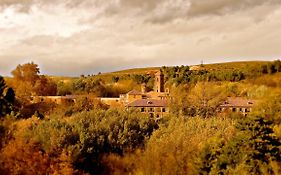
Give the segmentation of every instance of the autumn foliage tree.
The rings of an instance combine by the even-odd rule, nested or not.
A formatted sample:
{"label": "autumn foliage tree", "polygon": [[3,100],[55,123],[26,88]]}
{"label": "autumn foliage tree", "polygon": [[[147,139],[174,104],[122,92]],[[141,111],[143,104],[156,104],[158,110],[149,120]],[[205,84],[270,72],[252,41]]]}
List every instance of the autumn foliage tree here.
{"label": "autumn foliage tree", "polygon": [[16,94],[21,97],[25,96],[36,95],[56,95],[57,87],[55,83],[45,76],[43,75],[39,75],[40,71],[38,65],[31,62],[32,63],[27,63],[22,65],[18,65],[15,70],[11,72],[13,76],[13,86],[16,91]]}

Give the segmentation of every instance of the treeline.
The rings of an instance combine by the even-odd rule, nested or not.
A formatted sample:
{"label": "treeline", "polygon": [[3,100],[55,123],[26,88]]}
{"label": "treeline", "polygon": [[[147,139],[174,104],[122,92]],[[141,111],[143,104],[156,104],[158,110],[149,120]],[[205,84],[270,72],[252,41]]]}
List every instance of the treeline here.
{"label": "treeline", "polygon": [[[68,93],[71,94],[81,94],[85,93],[90,94],[94,94],[99,97],[119,97],[120,94],[124,94],[135,88],[140,89],[140,85],[144,83],[146,84],[150,91],[151,89],[152,91],[154,83],[154,79],[149,75],[144,75],[134,74],[132,75],[112,76],[111,81],[109,82],[95,76],[84,77],[80,77],[80,78],[72,82],[72,84],[67,88],[69,88]],[[67,94],[66,90],[63,90],[64,86],[64,84],[59,84],[59,95]]]}
{"label": "treeline", "polygon": [[[13,78],[6,83],[15,90],[16,95],[22,98],[37,95],[44,96],[80,94],[92,94],[98,97],[116,97],[133,89],[140,89],[142,84],[146,84],[147,90],[153,90],[154,84],[154,76],[153,72],[149,74],[134,74],[108,75],[106,78],[100,75],[80,76],[80,78],[72,79],[66,81],[62,80],[55,81],[55,80],[43,75],[40,75],[40,71],[38,65],[32,62],[21,65],[18,65],[15,70],[12,71]],[[200,65],[197,70],[190,70],[189,66],[162,67],[161,70],[164,73],[167,86],[175,85],[194,84],[198,82],[207,81],[209,82],[224,81],[238,82],[242,80],[256,78],[268,74],[273,74],[281,72],[281,65],[280,60],[272,62],[256,64],[256,65],[239,69],[227,69],[217,70],[205,69],[204,65]]]}

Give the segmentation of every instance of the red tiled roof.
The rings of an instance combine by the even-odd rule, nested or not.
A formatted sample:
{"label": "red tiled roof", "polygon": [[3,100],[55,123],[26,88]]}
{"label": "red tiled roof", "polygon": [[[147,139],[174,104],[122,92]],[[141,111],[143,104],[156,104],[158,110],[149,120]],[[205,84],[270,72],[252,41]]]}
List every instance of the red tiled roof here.
{"label": "red tiled roof", "polygon": [[163,100],[149,99],[138,99],[140,100],[136,100],[132,102],[127,105],[129,107],[167,107],[168,105],[168,104],[167,100]]}
{"label": "red tiled roof", "polygon": [[254,106],[256,102],[257,101],[249,99],[238,97],[234,98],[229,98],[220,105],[220,107],[243,107],[250,108]]}

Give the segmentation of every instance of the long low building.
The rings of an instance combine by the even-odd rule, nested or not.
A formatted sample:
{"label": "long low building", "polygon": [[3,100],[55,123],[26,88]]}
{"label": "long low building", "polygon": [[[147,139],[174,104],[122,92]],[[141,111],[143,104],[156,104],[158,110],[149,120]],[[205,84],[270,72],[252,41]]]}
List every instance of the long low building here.
{"label": "long low building", "polygon": [[256,100],[253,100],[240,97],[231,97],[226,99],[219,107],[219,111],[222,112],[237,112],[243,114],[245,116],[247,116],[249,112],[251,112],[253,107],[255,106],[256,102]]}
{"label": "long low building", "polygon": [[169,112],[168,104],[167,100],[149,99],[138,99],[128,104],[127,107],[128,110],[134,109],[139,111],[143,113],[149,114],[151,117],[160,118],[168,114]]}

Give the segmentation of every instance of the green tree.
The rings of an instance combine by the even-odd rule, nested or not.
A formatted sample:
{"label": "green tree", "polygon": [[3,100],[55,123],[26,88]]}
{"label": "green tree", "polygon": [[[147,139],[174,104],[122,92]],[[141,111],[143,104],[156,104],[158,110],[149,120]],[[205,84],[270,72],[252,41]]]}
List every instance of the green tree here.
{"label": "green tree", "polygon": [[77,113],[67,120],[54,119],[43,121],[38,125],[34,125],[28,135],[33,138],[42,145],[43,150],[52,155],[60,154],[63,150],[67,150],[71,153],[72,161],[76,168],[89,172],[93,174],[97,174],[103,170],[104,166],[101,161],[102,157],[110,153],[114,153],[121,156],[128,152],[132,151],[137,148],[143,148],[146,141],[153,132],[157,126],[157,123],[148,116],[137,113],[128,113],[123,111],[113,110],[95,110],[93,111]]}
{"label": "green tree", "polygon": [[117,76],[113,76],[112,79],[113,82],[116,83],[118,82],[120,78]]}
{"label": "green tree", "polygon": [[[281,164],[281,149],[280,151],[281,142],[274,132],[273,127],[274,129],[275,121],[271,118],[264,117],[258,116],[252,116],[247,118],[239,120],[236,126],[238,132],[236,134],[229,142],[224,145],[219,145],[222,142],[218,142],[218,145],[213,147],[206,149],[209,151],[204,151],[202,156],[200,169],[199,174],[279,174],[281,169],[277,170],[276,164],[280,166]],[[210,160],[207,158],[211,156]]]}
{"label": "green tree", "polygon": [[0,76],[0,116],[4,116],[10,113],[13,109],[13,105],[15,101],[15,95],[13,89],[7,87],[3,77]]}

